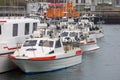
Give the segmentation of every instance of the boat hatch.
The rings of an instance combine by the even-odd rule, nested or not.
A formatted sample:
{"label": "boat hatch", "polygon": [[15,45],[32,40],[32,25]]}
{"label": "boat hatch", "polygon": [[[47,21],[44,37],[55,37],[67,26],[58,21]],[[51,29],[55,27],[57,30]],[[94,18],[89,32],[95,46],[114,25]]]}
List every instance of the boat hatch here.
{"label": "boat hatch", "polygon": [[39,46],[46,47],[53,47],[54,42],[49,40],[40,40],[39,45]]}
{"label": "boat hatch", "polygon": [[25,41],[26,42],[22,45],[25,47],[30,46],[36,46],[37,40],[29,40]]}

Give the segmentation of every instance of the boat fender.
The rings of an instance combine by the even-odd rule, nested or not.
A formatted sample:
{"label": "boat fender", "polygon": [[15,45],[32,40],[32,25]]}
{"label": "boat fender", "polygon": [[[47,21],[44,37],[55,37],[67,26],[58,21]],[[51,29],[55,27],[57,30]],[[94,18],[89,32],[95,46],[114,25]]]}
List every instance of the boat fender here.
{"label": "boat fender", "polygon": [[82,50],[76,50],[76,55],[81,55],[82,54]]}

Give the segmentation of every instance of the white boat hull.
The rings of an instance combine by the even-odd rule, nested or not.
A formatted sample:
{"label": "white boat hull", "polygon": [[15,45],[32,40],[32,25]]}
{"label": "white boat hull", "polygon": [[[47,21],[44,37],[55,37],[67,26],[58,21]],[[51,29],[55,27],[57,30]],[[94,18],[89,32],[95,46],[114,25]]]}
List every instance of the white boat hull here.
{"label": "white boat hull", "polygon": [[86,44],[80,45],[80,48],[84,51],[82,52],[87,51],[95,50],[101,48],[95,43],[93,44]]}
{"label": "white boat hull", "polygon": [[5,55],[0,55],[0,73],[6,72],[14,69],[18,67],[9,59],[9,54],[3,54]]}
{"label": "white boat hull", "polygon": [[104,37],[104,33],[99,33],[95,32],[97,33],[91,34],[88,36],[91,38],[97,38],[98,39]]}
{"label": "white boat hull", "polygon": [[96,38],[98,39],[104,37],[104,34],[102,33],[96,33]]}
{"label": "white boat hull", "polygon": [[28,60],[24,59],[20,60],[22,59],[12,59],[12,60],[20,69],[26,73],[42,72],[45,72],[57,70],[65,68],[78,64],[82,62],[82,55],[74,55],[76,56],[72,56],[68,57],[70,56],[66,57],[60,58],[53,60],[42,60],[44,61],[40,60],[36,61],[32,60]]}

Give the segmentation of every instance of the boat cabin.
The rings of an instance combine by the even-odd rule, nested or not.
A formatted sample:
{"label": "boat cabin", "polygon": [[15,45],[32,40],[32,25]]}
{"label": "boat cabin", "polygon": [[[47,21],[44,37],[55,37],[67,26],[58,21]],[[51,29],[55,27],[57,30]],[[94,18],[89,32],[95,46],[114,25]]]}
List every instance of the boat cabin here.
{"label": "boat cabin", "polygon": [[14,51],[17,47],[17,44],[22,44],[23,42],[23,40],[24,42],[26,38],[29,38],[33,31],[37,30],[37,27],[39,23],[39,20],[32,19],[28,18],[20,17],[22,18],[6,18],[0,19],[0,54]]}
{"label": "boat cabin", "polygon": [[78,30],[74,31],[75,30],[69,30],[71,31],[65,30],[67,31],[63,31],[60,36],[61,36],[61,37],[63,41],[64,42],[68,41],[72,42],[76,42],[76,41],[80,40],[80,36],[82,35],[82,32]]}
{"label": "boat cabin", "polygon": [[[61,54],[65,52],[63,48],[63,45],[60,39],[56,38],[52,39],[54,38],[42,37],[44,38],[31,38],[26,40],[23,45],[19,51],[21,54],[18,56],[24,56],[33,57],[34,55],[37,56],[48,55]],[[16,50],[16,56],[18,54]]]}
{"label": "boat cabin", "polygon": [[89,16],[85,15],[83,15],[80,19],[81,22],[89,22],[90,20]]}

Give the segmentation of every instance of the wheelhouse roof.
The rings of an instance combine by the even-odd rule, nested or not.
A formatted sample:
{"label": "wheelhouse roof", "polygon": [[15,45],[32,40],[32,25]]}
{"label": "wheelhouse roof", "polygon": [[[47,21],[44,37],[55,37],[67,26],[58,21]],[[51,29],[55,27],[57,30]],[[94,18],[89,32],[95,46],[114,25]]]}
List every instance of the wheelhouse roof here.
{"label": "wheelhouse roof", "polygon": [[47,41],[51,40],[49,41],[54,41],[58,40],[58,38],[54,38],[45,37],[41,38],[31,38],[26,40],[49,40]]}
{"label": "wheelhouse roof", "polygon": [[13,23],[18,23],[25,22],[23,23],[28,22],[39,22],[39,20],[37,20],[30,18],[26,18],[23,17],[19,18],[0,18],[0,22],[5,22],[10,23],[8,22]]}

